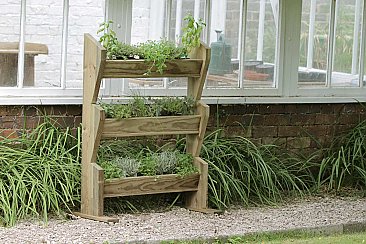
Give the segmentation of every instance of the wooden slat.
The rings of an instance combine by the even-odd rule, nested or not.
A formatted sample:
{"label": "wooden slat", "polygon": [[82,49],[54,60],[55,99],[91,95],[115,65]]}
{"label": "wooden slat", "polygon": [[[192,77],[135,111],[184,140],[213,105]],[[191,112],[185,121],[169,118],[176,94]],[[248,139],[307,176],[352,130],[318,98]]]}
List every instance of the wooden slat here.
{"label": "wooden slat", "polygon": [[119,219],[117,218],[105,216],[100,216],[90,215],[79,212],[73,212],[73,214],[82,218],[84,218],[97,221],[109,223],[118,223],[119,221]]}
{"label": "wooden slat", "polygon": [[137,195],[154,194],[165,193],[180,192],[197,191],[197,187],[199,180],[200,174],[195,174],[185,177],[181,177],[177,175],[172,174],[170,175],[150,176],[131,177],[120,179],[114,179],[104,182],[104,197],[108,197],[129,196]]}
{"label": "wooden slat", "polygon": [[186,206],[193,209],[200,210],[201,212],[207,209],[208,193],[208,164],[203,159],[199,157],[195,157],[194,160],[194,165],[198,168],[200,173],[200,177],[197,191],[193,192],[190,192],[186,194]]}
{"label": "wooden slat", "polygon": [[176,59],[178,60],[168,61],[165,63],[167,66],[164,70],[163,74],[154,71],[148,75],[144,75],[147,71],[150,65],[143,60],[107,60],[105,66],[103,77],[106,78],[138,78],[169,77],[200,77],[203,60],[195,59]]}
{"label": "wooden slat", "polygon": [[188,81],[187,94],[188,96],[193,97],[193,99],[197,101],[201,99],[201,97],[205,81],[206,81],[206,77],[208,68],[210,61],[211,53],[210,49],[206,44],[202,43],[201,44],[201,45],[190,53],[190,58],[204,60],[202,67],[201,65],[200,76],[198,77],[188,77]]}
{"label": "wooden slat", "polygon": [[199,133],[194,135],[187,135],[187,152],[191,153],[194,156],[199,156],[203,142],[206,129],[208,123],[209,115],[209,106],[202,102],[203,101],[198,101],[196,111],[197,109],[196,114],[200,114],[201,118],[199,129]]}
{"label": "wooden slat", "polygon": [[102,168],[97,164],[96,163],[92,163],[92,170],[91,174],[92,184],[93,195],[94,197],[92,202],[93,208],[93,215],[96,216],[103,216],[104,208],[104,200],[103,196],[104,184],[104,172]]}
{"label": "wooden slat", "polygon": [[189,116],[177,116],[155,117],[133,118],[117,120],[115,119],[107,119],[105,120],[102,134],[102,138],[124,137],[135,136],[144,136],[161,135],[184,134],[199,134],[199,124],[201,119],[201,115],[191,115]]}
{"label": "wooden slat", "polygon": [[[35,43],[25,43],[25,54],[32,55],[44,54],[48,54],[48,49],[47,45],[43,44]],[[0,42],[0,53],[3,54],[17,54],[19,51],[19,42]]]}
{"label": "wooden slat", "polygon": [[106,55],[106,51],[90,34],[84,34],[84,49],[83,72],[83,109],[82,124],[83,128],[82,137],[82,157],[81,200],[81,213],[89,215],[95,215],[94,212],[100,210],[95,210],[93,202],[94,201],[93,180],[91,177],[93,170],[92,165],[96,160],[96,150],[99,145],[101,135],[100,131],[104,118],[104,111],[94,104],[96,101],[100,87],[101,75],[103,71],[104,61]]}

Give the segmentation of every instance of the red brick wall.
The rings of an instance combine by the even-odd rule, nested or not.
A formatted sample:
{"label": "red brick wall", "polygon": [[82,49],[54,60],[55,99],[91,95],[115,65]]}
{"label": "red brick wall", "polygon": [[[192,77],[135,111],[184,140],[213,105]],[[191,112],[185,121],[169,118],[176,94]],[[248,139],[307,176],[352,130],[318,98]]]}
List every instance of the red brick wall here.
{"label": "red brick wall", "polygon": [[[240,135],[247,137],[258,143],[268,143],[280,145],[291,150],[305,149],[311,151],[318,147],[317,141],[327,147],[335,136],[347,131],[354,126],[361,120],[366,118],[366,107],[356,104],[272,104],[250,105],[210,105],[210,111],[209,130],[211,131],[219,127],[224,129],[224,136]],[[0,106],[0,129],[3,136],[15,136],[14,132],[19,133],[21,130],[34,128],[41,119],[44,113],[57,120],[62,127],[68,126],[77,127],[81,122],[82,107],[78,105],[56,106]]]}
{"label": "red brick wall", "polygon": [[295,151],[300,149],[304,151],[312,151],[321,145],[326,147],[329,146],[334,137],[348,131],[360,121],[366,119],[366,107],[358,104],[263,104],[259,105],[233,105],[211,106],[209,128],[212,129],[218,124],[224,128],[224,134],[228,136],[233,135],[241,135],[250,138],[256,142],[267,144],[276,144]]}
{"label": "red brick wall", "polygon": [[28,130],[36,127],[39,122],[41,122],[45,114],[52,118],[62,127],[70,127],[75,128],[79,126],[81,122],[82,106],[0,106],[0,135],[5,136],[15,136],[25,129]]}

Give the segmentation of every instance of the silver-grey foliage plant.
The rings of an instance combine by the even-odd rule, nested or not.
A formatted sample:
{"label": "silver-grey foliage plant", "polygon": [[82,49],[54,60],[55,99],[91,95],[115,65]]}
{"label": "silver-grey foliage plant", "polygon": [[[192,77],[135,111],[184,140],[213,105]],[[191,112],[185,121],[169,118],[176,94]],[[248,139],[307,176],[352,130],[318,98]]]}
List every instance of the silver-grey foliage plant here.
{"label": "silver-grey foliage plant", "polygon": [[161,174],[173,174],[177,166],[178,160],[178,156],[177,151],[165,151],[161,153],[156,155],[156,163],[157,161],[156,171],[158,175]]}
{"label": "silver-grey foliage plant", "polygon": [[135,159],[119,157],[117,157],[116,160],[116,165],[122,170],[125,177],[137,176],[139,169],[141,163]]}

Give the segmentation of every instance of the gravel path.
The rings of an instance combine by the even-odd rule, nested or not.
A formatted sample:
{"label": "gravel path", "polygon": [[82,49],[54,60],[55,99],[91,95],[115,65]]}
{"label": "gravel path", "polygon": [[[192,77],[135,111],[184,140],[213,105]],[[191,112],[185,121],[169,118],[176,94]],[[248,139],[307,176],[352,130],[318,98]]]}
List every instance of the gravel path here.
{"label": "gravel path", "polygon": [[122,242],[153,242],[158,240],[202,238],[211,238],[216,236],[237,235],[253,232],[264,231],[283,230],[304,227],[305,228],[348,223],[358,221],[366,221],[366,199],[359,199],[355,200],[347,199],[319,198],[310,199],[280,207],[268,207],[230,210],[222,214],[203,214],[189,211],[182,208],[176,208],[171,211],[160,213],[136,214],[128,214],[118,215],[120,222],[116,224],[107,224],[83,219],[69,220],[51,220],[47,226],[33,222],[23,222],[11,228],[0,228],[0,243],[102,243],[107,240],[111,243]]}

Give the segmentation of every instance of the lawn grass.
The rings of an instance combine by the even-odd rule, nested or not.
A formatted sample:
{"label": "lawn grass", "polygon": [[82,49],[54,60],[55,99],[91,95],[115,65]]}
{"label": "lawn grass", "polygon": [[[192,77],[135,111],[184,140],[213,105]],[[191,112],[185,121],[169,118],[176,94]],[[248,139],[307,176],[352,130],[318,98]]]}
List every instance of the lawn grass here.
{"label": "lawn grass", "polygon": [[243,243],[254,244],[306,244],[345,244],[362,243],[366,243],[366,232],[362,232],[349,234],[344,234],[324,235],[316,233],[303,232],[297,231],[291,232],[266,233],[258,234],[251,234],[243,236],[232,237],[225,240],[221,239],[206,241],[201,240],[189,241],[183,241],[163,242],[166,243],[193,244],[204,244],[208,243],[219,244],[239,244]]}
{"label": "lawn grass", "polygon": [[282,239],[278,236],[272,239],[270,238],[266,239],[266,238],[261,239],[260,237],[256,240],[252,241],[248,240],[245,240],[245,238],[234,238],[225,243],[230,243],[234,244],[238,243],[251,243],[286,244],[341,244],[362,243],[366,243],[366,231],[361,233],[345,234],[340,234],[328,236],[321,236],[317,235],[310,237],[308,233],[303,236],[286,237],[286,234]]}

